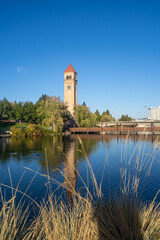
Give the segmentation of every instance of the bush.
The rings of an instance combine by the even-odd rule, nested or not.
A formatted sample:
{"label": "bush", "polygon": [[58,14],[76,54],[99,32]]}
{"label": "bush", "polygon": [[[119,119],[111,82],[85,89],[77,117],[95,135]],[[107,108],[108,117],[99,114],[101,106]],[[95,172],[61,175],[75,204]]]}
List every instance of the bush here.
{"label": "bush", "polygon": [[25,137],[25,133],[23,129],[21,128],[19,128],[11,127],[10,130],[12,133],[12,137]]}
{"label": "bush", "polygon": [[32,124],[31,124],[26,128],[25,129],[21,128],[11,127],[10,130],[12,132],[12,136],[15,137],[29,137],[38,136],[42,136],[46,134],[52,132],[50,131],[49,130],[44,128],[43,126],[39,126]]}
{"label": "bush", "polygon": [[26,136],[28,137],[37,136],[43,136],[44,134],[43,129],[42,131],[42,127],[34,125],[35,124],[30,124],[24,131]]}

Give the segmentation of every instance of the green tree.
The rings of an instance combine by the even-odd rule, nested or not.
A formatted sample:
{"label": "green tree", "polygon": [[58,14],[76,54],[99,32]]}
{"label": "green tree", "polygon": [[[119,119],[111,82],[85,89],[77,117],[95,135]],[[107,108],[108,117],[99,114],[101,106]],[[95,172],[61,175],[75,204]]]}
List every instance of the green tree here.
{"label": "green tree", "polygon": [[31,102],[25,102],[23,106],[23,119],[26,121],[30,123],[35,123],[37,115],[36,110],[36,106]]}
{"label": "green tree", "polygon": [[15,110],[17,104],[16,101],[12,103],[12,109],[9,113],[9,118],[13,120],[14,119],[15,120],[16,119]]}
{"label": "green tree", "polygon": [[14,107],[14,113],[17,120],[23,120],[23,115],[24,117],[23,110],[23,102],[18,102]]}
{"label": "green tree", "polygon": [[129,117],[127,113],[126,115],[122,115],[120,119],[117,120],[119,121],[132,121],[134,119],[130,117]]}
{"label": "green tree", "polygon": [[75,120],[78,125],[78,126],[83,127],[92,127],[96,125],[97,121],[97,115],[91,112],[87,106],[82,105],[78,105],[74,107],[74,112]]}
{"label": "green tree", "polygon": [[108,109],[102,113],[100,121],[103,122],[108,122],[115,121],[115,119],[110,113]]}
{"label": "green tree", "polygon": [[106,113],[107,115],[111,115],[108,109],[107,108]]}
{"label": "green tree", "polygon": [[97,117],[97,122],[100,122],[101,116],[98,110],[97,109],[95,113]]}
{"label": "green tree", "polygon": [[3,113],[4,109],[3,111],[4,105],[2,100],[0,100],[0,117],[3,117]]}
{"label": "green tree", "polygon": [[108,109],[107,110],[102,112],[102,116],[105,115],[111,115]]}
{"label": "green tree", "polygon": [[43,124],[49,127],[52,127],[53,131],[54,131],[58,133],[62,132],[63,128],[65,123],[71,116],[68,110],[66,105],[61,101],[59,97],[52,97],[46,96],[46,99],[44,100],[42,99],[38,104],[37,110],[36,110],[38,115],[38,119],[42,121],[42,125]]}
{"label": "green tree", "polygon": [[3,100],[3,109],[2,116],[5,117],[10,118],[10,113],[12,110],[12,105],[5,97]]}
{"label": "green tree", "polygon": [[43,99],[44,102],[50,97],[45,94],[42,94],[42,95],[37,102],[37,103],[42,101]]}
{"label": "green tree", "polygon": [[102,122],[111,122],[116,120],[110,115],[106,114],[105,114],[103,116],[102,114],[101,121]]}

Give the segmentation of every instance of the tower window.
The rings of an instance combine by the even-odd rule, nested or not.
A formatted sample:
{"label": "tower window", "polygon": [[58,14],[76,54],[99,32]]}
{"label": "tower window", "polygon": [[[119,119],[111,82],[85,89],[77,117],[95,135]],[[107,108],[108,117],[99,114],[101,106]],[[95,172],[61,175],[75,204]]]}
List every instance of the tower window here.
{"label": "tower window", "polygon": [[68,84],[67,89],[71,89],[71,86],[69,85]]}
{"label": "tower window", "polygon": [[71,79],[73,77],[70,75],[65,77],[67,78],[65,79]]}

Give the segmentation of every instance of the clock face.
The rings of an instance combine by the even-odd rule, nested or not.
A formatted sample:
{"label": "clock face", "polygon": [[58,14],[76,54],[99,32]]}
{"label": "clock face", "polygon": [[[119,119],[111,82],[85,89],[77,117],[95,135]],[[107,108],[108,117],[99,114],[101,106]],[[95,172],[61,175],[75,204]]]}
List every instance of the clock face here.
{"label": "clock face", "polygon": [[68,84],[67,89],[69,89],[70,91],[71,88],[70,84],[69,86]]}

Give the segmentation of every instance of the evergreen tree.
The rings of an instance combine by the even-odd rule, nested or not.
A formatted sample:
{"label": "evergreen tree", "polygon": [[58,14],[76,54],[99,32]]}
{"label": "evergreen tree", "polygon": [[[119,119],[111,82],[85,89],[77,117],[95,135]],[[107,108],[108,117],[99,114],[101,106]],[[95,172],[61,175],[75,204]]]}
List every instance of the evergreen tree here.
{"label": "evergreen tree", "polygon": [[97,117],[97,122],[100,122],[101,117],[99,111],[97,109],[95,113]]}

